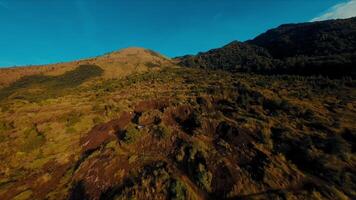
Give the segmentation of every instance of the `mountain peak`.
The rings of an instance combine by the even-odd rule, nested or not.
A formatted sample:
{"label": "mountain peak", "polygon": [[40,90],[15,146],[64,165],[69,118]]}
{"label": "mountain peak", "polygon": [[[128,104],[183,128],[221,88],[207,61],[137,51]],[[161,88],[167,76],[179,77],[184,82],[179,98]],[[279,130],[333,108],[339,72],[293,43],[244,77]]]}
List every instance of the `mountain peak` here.
{"label": "mountain peak", "polygon": [[158,57],[162,58],[167,59],[166,57],[152,50],[140,47],[130,47],[126,48],[111,52],[107,54],[106,55],[106,56],[111,57],[117,57],[115,56],[124,57],[128,56],[130,57],[134,56],[141,57]]}

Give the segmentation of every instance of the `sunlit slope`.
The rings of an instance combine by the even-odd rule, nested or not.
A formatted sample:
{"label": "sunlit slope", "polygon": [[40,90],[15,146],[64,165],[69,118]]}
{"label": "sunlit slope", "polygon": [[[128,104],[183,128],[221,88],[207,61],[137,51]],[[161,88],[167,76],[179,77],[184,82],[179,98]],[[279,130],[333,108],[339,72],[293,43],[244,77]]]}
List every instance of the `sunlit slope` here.
{"label": "sunlit slope", "polygon": [[104,71],[101,77],[105,79],[118,78],[136,72],[143,72],[151,70],[156,70],[161,67],[171,65],[170,59],[150,50],[139,48],[128,48],[122,50],[113,52],[105,55],[93,58],[70,62],[50,65],[25,67],[17,67],[0,69],[0,88],[8,85],[25,76],[37,75],[39,74],[51,76],[58,76],[74,69],[81,65],[97,65],[104,70]]}
{"label": "sunlit slope", "polygon": [[355,195],[355,122],[356,117],[355,80],[332,80],[320,77],[269,76],[242,74],[196,69],[167,67],[162,70],[130,75],[123,78],[98,81],[78,86],[71,93],[45,99],[41,98],[31,101],[16,98],[0,103],[0,199],[181,199],[352,199]]}

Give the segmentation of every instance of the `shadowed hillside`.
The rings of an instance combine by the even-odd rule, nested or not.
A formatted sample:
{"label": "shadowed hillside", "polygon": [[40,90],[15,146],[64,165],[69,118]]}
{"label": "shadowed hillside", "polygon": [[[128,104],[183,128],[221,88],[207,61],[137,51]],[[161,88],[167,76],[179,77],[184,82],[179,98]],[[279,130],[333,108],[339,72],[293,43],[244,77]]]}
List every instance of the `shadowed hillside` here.
{"label": "shadowed hillside", "polygon": [[268,31],[247,42],[247,43],[257,45],[265,48],[276,58],[285,58],[304,55],[307,56],[317,56],[340,55],[349,53],[354,54],[356,51],[356,18],[351,18],[349,19],[335,20],[307,23],[282,25],[277,28]]}
{"label": "shadowed hillside", "polygon": [[13,98],[19,99],[30,100],[30,101],[58,96],[64,92],[68,92],[69,89],[74,88],[78,86],[91,78],[97,77],[103,74],[103,70],[99,66],[93,65],[80,65],[80,66],[71,71],[66,71],[63,75],[55,76],[49,76],[41,74],[38,75],[24,76],[9,85],[8,87],[0,88],[0,101],[10,97],[10,96],[15,95]]}
{"label": "shadowed hillside", "polygon": [[341,20],[334,20],[319,22],[296,24],[283,25],[277,28],[268,31],[252,40],[243,43],[237,42],[233,42],[223,47],[193,56],[185,56],[177,59],[180,64],[185,66],[215,69],[219,68],[233,72],[237,71],[244,72],[252,72],[264,74],[283,74],[314,75],[323,75],[335,78],[345,76],[356,76],[355,64],[356,60],[356,18]]}

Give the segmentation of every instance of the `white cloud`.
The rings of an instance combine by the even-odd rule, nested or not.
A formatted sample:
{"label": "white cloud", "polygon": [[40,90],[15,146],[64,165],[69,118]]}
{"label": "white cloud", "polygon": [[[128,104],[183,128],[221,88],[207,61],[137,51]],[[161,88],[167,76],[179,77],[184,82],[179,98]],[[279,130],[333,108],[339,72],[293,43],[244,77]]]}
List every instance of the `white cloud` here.
{"label": "white cloud", "polygon": [[341,19],[348,18],[356,16],[356,0],[348,0],[347,2],[341,3],[334,6],[328,11],[324,14],[311,20],[312,21],[321,21],[331,19]]}

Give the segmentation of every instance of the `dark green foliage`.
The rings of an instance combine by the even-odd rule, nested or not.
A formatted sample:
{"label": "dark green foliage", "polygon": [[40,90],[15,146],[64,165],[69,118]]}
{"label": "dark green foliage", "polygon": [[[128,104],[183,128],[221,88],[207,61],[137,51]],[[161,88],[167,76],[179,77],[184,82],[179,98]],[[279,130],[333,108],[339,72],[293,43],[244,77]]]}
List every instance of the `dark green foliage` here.
{"label": "dark green foliage", "polygon": [[354,66],[356,62],[356,25],[356,18],[340,20],[333,20],[321,22],[308,23],[284,25],[268,31],[252,40],[243,43],[239,42],[233,42],[223,47],[193,56],[185,56],[178,58],[181,65],[189,67],[197,67],[207,69],[220,69],[232,72],[250,72],[266,74],[296,74],[305,76],[316,75],[323,75],[336,78],[346,76],[356,77],[356,70]]}
{"label": "dark green foliage", "polygon": [[50,87],[58,89],[75,87],[81,84],[90,78],[94,77],[99,76],[103,73],[103,71],[99,66],[95,65],[80,65],[80,66],[73,70],[65,73],[62,75],[56,77],[52,77],[52,79],[50,83],[49,84]]}
{"label": "dark green foliage", "polygon": [[259,66],[270,67],[271,62],[269,61],[270,57],[268,52],[262,48],[254,45],[250,45],[243,43],[235,41],[221,48],[217,49],[211,50],[205,53],[201,53],[195,56],[187,56],[181,57],[181,64],[185,66],[192,67],[198,66],[198,67],[206,69],[221,69],[231,71],[250,71],[251,66]]}
{"label": "dark green foliage", "polygon": [[282,25],[277,28],[270,30],[250,41],[248,43],[257,45],[266,48],[275,57],[282,58],[293,57],[296,55],[305,55],[316,56],[333,55],[348,52],[355,52],[356,48],[356,27],[355,29],[356,18],[349,18],[351,19],[337,20],[333,20],[309,23],[291,24]]}
{"label": "dark green foliage", "polygon": [[170,186],[170,194],[172,199],[175,200],[185,200],[186,198],[186,193],[187,193],[186,189],[184,185],[181,181],[177,180],[172,180]]}
{"label": "dark green foliage", "polygon": [[[73,88],[80,85],[87,80],[93,77],[100,76],[103,71],[99,66],[93,65],[81,65],[74,70],[66,72],[62,75],[56,76],[36,75],[28,76],[23,77],[13,83],[9,86],[0,90],[0,100],[3,100],[7,98],[16,93],[17,94],[14,98],[30,100],[31,101],[37,101],[43,99],[60,96],[66,92],[66,90]],[[31,93],[26,90],[30,89],[32,88],[40,88],[40,91]]]}
{"label": "dark green foliage", "polygon": [[154,136],[160,139],[162,139],[166,138],[170,136],[172,132],[169,127],[165,126],[164,124],[161,124],[153,126],[152,130],[151,131]]}
{"label": "dark green foliage", "polygon": [[180,121],[179,119],[178,122],[182,127],[183,130],[189,134],[195,134],[195,130],[201,126],[201,120],[199,115],[195,111],[191,113],[186,120]]}
{"label": "dark green foliage", "polygon": [[204,165],[202,164],[198,164],[197,172],[196,175],[196,179],[198,183],[198,185],[202,188],[203,188],[207,191],[211,191],[211,185],[212,177],[212,173],[208,171]]}
{"label": "dark green foliage", "polygon": [[175,154],[175,159],[181,166],[194,180],[201,188],[209,192],[211,191],[211,189],[212,173],[208,170],[207,165],[207,159],[205,154],[199,147],[192,145],[182,141],[179,141],[180,144],[177,144],[180,146]]}
{"label": "dark green foliage", "polygon": [[122,140],[126,143],[130,144],[135,142],[141,134],[140,131],[135,125],[131,124],[130,124],[123,133],[123,137]]}

